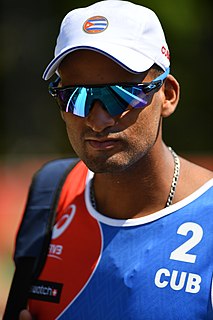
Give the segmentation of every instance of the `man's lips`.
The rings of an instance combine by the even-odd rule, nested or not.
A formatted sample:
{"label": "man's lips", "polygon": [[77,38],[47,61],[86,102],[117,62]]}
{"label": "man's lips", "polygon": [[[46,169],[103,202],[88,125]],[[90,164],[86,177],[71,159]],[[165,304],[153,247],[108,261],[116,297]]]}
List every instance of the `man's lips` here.
{"label": "man's lips", "polygon": [[94,139],[90,138],[92,139],[86,139],[86,142],[93,148],[97,150],[104,150],[113,148],[118,142],[118,140],[114,139]]}

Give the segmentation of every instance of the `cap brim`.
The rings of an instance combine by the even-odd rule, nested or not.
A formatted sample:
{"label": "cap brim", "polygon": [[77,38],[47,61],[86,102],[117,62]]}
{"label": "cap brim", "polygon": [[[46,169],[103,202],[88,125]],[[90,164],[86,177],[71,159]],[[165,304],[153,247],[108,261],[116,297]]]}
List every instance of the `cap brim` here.
{"label": "cap brim", "polygon": [[[120,65],[124,68],[133,73],[138,73],[143,72],[147,70],[154,64],[154,60],[151,59],[137,51],[127,47],[118,46],[118,45],[109,43],[110,45],[105,43],[100,46],[100,42],[98,45],[89,43],[88,45],[83,45],[79,44],[75,46],[63,48],[65,49],[55,57],[49,64],[43,74],[43,80],[47,80],[51,78],[58,68],[63,59],[70,53],[74,51],[83,49],[96,51],[108,57]],[[109,50],[109,46],[110,48],[110,53]]]}

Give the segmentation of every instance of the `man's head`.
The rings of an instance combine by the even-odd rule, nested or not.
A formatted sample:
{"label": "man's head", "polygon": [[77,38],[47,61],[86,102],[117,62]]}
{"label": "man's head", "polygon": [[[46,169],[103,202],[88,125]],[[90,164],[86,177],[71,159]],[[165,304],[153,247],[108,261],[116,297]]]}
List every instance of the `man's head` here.
{"label": "man's head", "polygon": [[157,64],[164,71],[169,68],[170,62],[169,51],[161,25],[155,13],[149,9],[129,2],[117,0],[106,0],[94,4],[88,7],[76,9],[68,13],[62,22],[55,50],[55,57],[50,63],[46,69],[43,76],[47,81],[57,70],[62,60],[71,52],[82,49],[88,49],[97,51],[107,56],[131,72],[138,73],[148,70],[152,65]]}
{"label": "man's head", "polygon": [[[91,170],[95,172],[119,172],[124,170],[138,161],[155,145],[159,146],[162,142],[161,131],[161,119],[170,115],[175,109],[178,99],[178,85],[172,75],[168,75],[161,88],[153,95],[149,105],[145,108],[131,108],[117,115],[112,116],[103,103],[101,95],[95,99],[87,116],[84,117],[75,115],[75,113],[62,111],[62,117],[65,122],[68,135],[70,142],[78,157],[82,159]],[[158,75],[159,71],[153,68],[141,73],[131,73],[107,57],[97,52],[89,50],[81,50],[70,53],[60,64],[58,71],[61,79],[61,85],[65,90],[73,87],[77,90],[76,84],[91,87],[95,83],[101,86],[111,83],[146,83],[151,81]],[[83,105],[84,97],[79,95],[79,105]],[[69,94],[70,100],[73,100]]]}
{"label": "man's head", "polygon": [[[44,78],[48,79],[55,71],[59,77],[54,86],[50,88],[50,93],[63,103],[60,106],[70,141],[76,153],[93,172],[116,172],[124,170],[139,160],[152,149],[155,144],[159,146],[162,142],[161,131],[161,119],[170,115],[174,110],[178,101],[179,91],[178,82],[169,74],[169,53],[161,26],[155,14],[146,8],[123,1],[115,0],[107,0],[95,4],[89,7],[72,11],[63,20],[55,51],[55,57],[45,71]],[[121,111],[117,112],[119,105]]]}

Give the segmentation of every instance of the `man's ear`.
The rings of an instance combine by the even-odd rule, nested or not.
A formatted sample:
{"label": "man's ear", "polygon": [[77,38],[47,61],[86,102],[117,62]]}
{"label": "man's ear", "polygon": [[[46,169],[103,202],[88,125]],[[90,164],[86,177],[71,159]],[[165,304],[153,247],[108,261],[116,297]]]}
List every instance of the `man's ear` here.
{"label": "man's ear", "polygon": [[171,74],[169,74],[166,79],[163,86],[164,94],[164,101],[162,107],[162,111],[161,113],[162,117],[167,117],[171,115],[175,110],[179,101],[180,91],[179,83],[177,81]]}

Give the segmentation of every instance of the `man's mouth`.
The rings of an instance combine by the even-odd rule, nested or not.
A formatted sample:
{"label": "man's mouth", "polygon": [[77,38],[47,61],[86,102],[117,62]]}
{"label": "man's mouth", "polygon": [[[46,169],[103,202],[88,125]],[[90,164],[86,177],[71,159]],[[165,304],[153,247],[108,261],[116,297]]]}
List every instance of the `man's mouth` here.
{"label": "man's mouth", "polygon": [[93,149],[98,150],[105,150],[114,148],[118,143],[118,140],[114,139],[86,139],[86,141]]}

